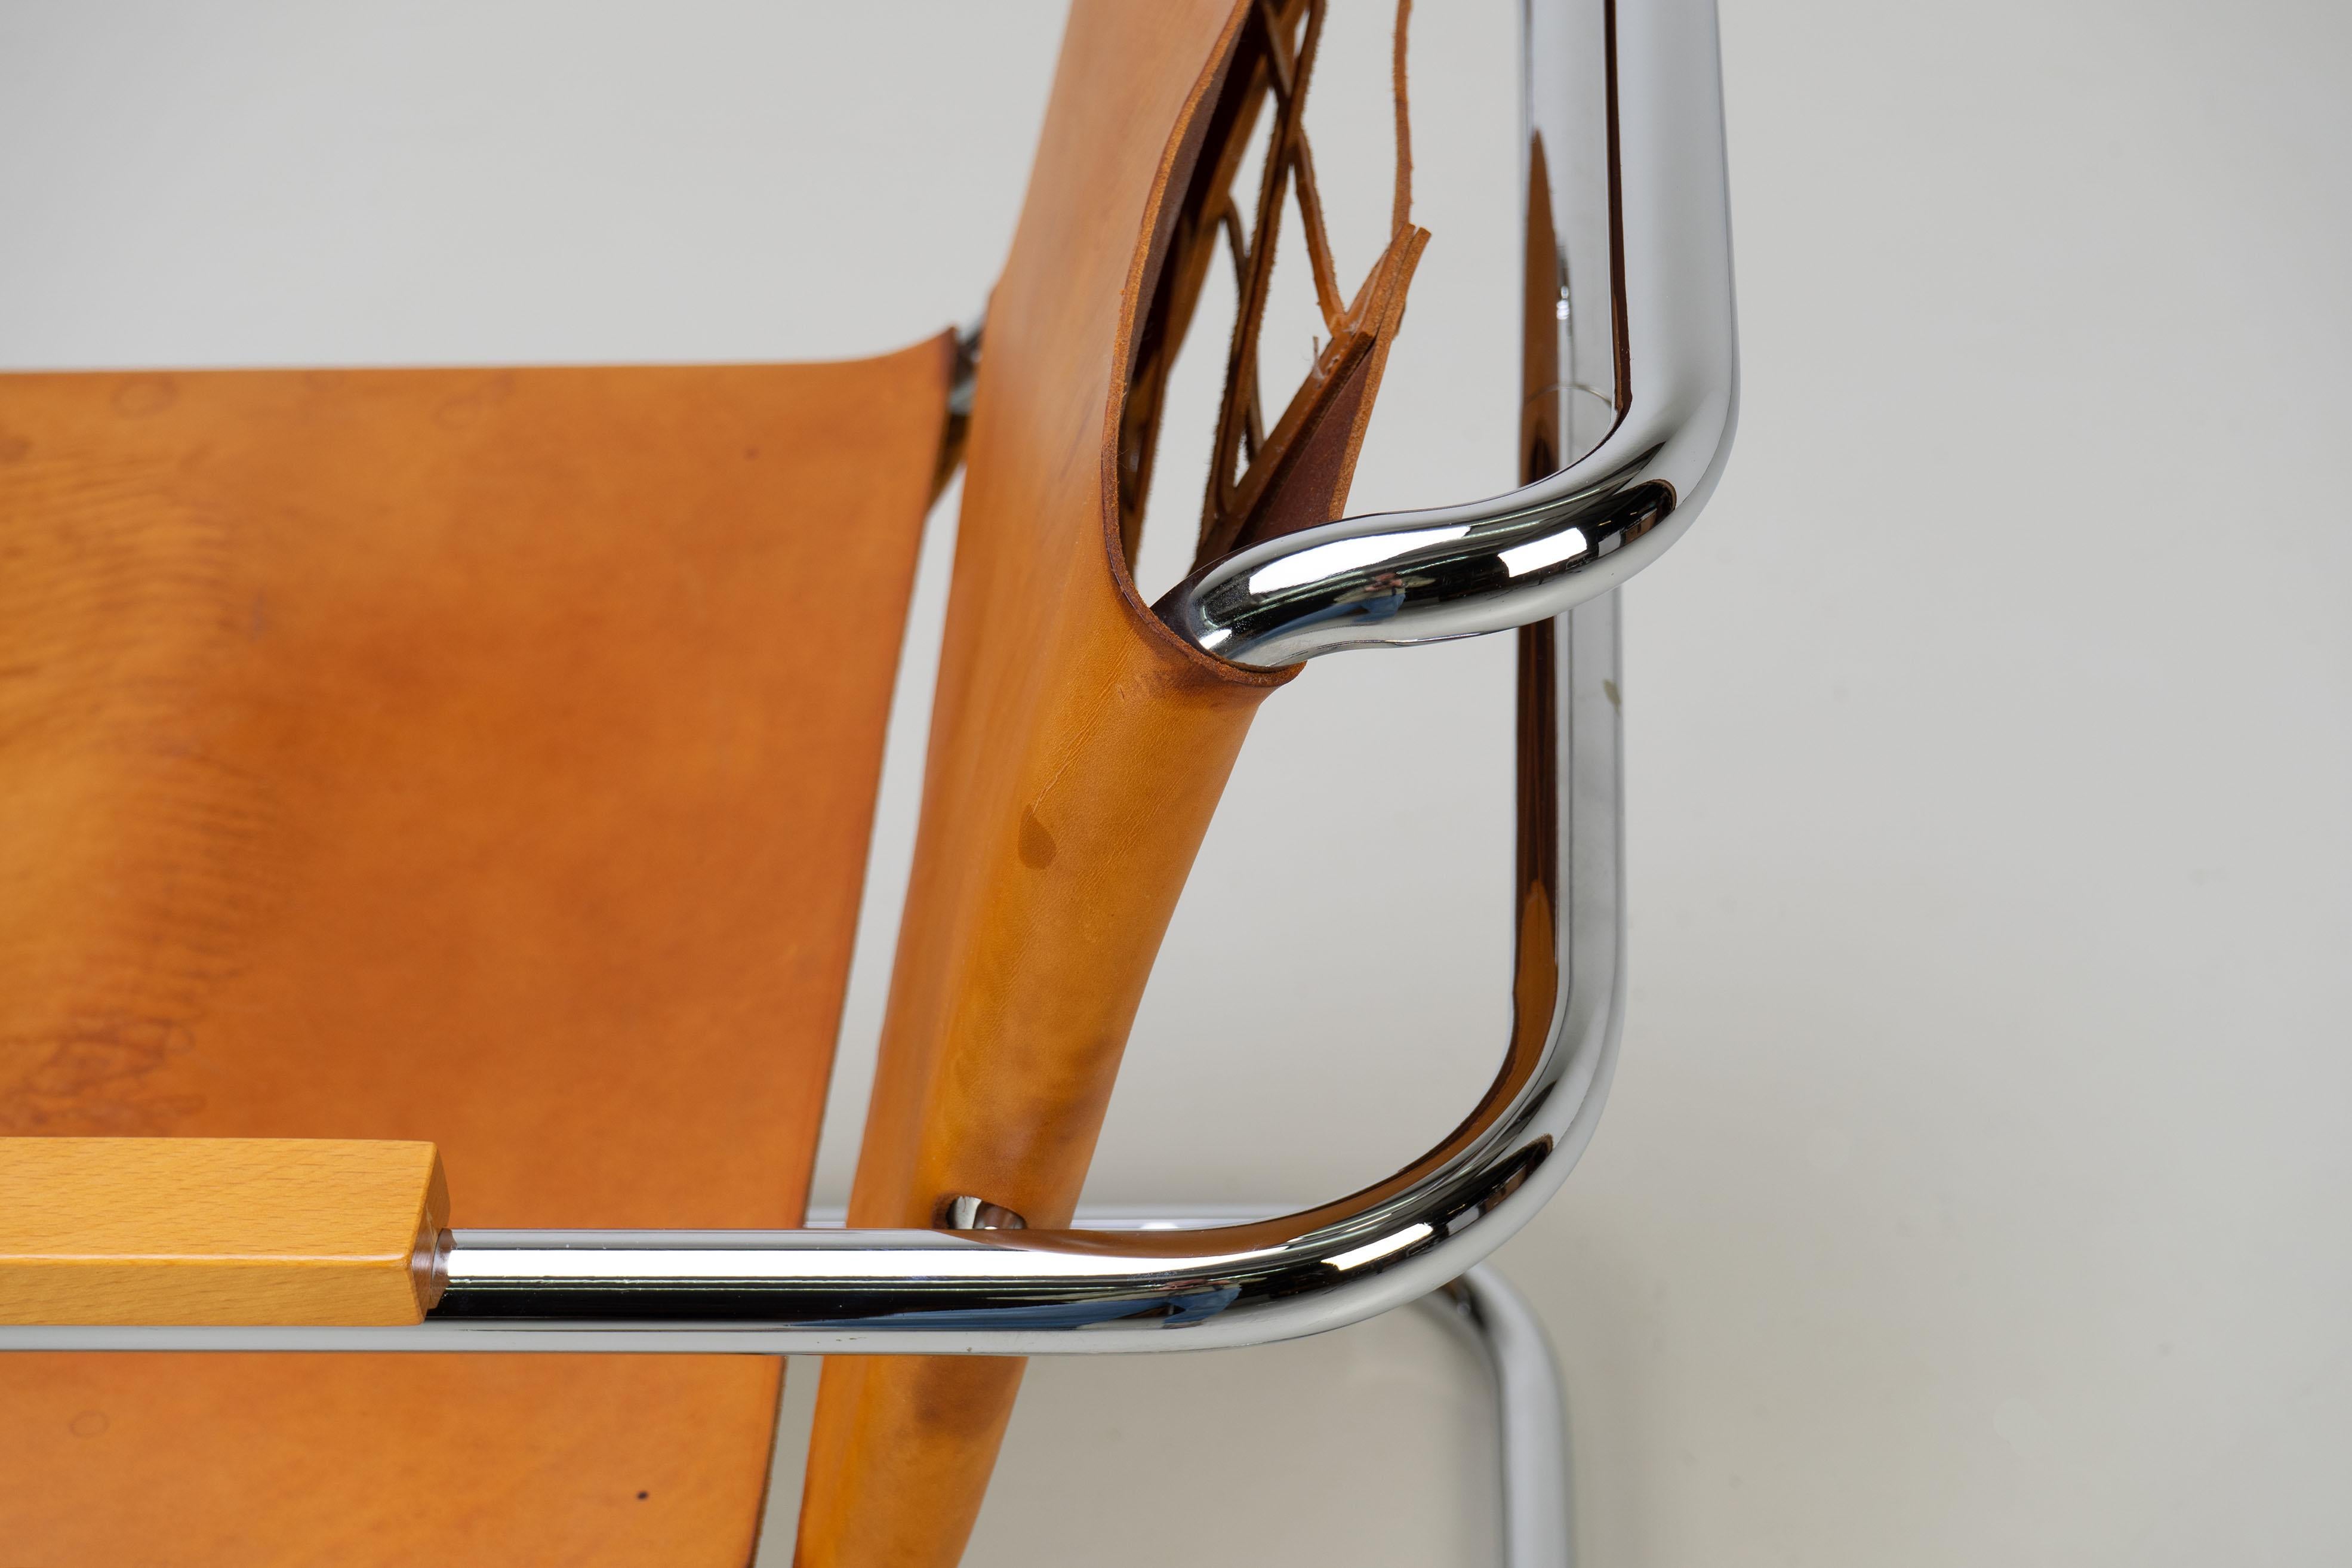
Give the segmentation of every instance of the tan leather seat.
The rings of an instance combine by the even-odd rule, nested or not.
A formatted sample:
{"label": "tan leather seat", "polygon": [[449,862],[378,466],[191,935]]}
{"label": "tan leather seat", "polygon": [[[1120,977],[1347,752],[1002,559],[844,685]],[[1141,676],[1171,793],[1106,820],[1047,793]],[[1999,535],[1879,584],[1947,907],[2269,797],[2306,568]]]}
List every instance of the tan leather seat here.
{"label": "tan leather seat", "polygon": [[[944,419],[951,347],[944,339],[877,360],[824,366],[0,376],[0,1114],[7,1133],[429,1138],[443,1147],[461,1226],[783,1227],[800,1221],[837,1025],[906,599]],[[11,1563],[743,1563],[766,1482],[779,1364],[760,1358],[0,1356],[0,1561]]]}

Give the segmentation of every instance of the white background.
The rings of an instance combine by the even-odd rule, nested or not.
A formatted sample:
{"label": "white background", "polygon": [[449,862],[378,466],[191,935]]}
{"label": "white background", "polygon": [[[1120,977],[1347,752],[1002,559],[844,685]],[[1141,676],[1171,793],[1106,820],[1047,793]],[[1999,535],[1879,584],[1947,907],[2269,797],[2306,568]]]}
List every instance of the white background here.
{"label": "white background", "polygon": [[[1746,383],[1739,447],[1706,517],[1626,596],[1634,993],[1612,1107],[1569,1190],[1502,1258],[1542,1308],[1568,1362],[1587,1563],[2325,1563],[2352,1556],[2352,12],[2294,0],[1995,0],[1968,7],[1726,0],[1725,54]],[[897,346],[974,312],[1006,247],[1053,60],[1057,5],[133,5],[0,0],[0,364],[16,367],[737,359],[845,355]],[[1097,1199],[1321,1198],[1394,1167],[1456,1120],[1499,1055],[1507,930],[1509,648],[1498,641],[1324,661],[1267,706],[1155,976],[1097,1168]],[[1176,1562],[1246,1540],[1255,1553],[1393,1563],[1488,1561],[1481,1426],[1439,1341],[1404,1319],[1243,1358],[1040,1365],[971,1560]],[[1354,497],[1359,508],[1452,500],[1508,483],[1516,397],[1512,18],[1502,0],[1423,0],[1413,50],[1420,219],[1435,232]],[[1339,0],[1312,123],[1344,271],[1361,269],[1386,221],[1385,3]],[[924,692],[904,693],[820,1193],[845,1188],[904,860]],[[1155,502],[1163,548],[1190,528],[1223,298],[1197,329]],[[1273,382],[1307,351],[1297,309],[1269,337]],[[935,607],[951,509],[935,521],[925,603]],[[937,634],[918,627],[908,670],[926,674]]]}

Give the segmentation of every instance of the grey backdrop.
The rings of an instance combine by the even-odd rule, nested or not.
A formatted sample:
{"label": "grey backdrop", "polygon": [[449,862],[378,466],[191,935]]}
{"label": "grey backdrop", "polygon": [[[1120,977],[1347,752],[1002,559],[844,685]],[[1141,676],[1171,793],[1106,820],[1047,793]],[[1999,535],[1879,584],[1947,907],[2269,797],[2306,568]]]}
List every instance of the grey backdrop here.
{"label": "grey backdrop", "polygon": [[[2294,0],[1998,0],[1965,8],[1726,0],[1726,65],[1747,379],[1740,445],[1707,518],[1626,597],[1634,998],[1612,1108],[1569,1191],[1503,1259],[1544,1309],[1570,1367],[1583,1549],[1591,1563],[2326,1563],[2352,1551],[2352,633],[2345,366],[2352,358],[2352,12]],[[898,345],[975,311],[1008,243],[1055,48],[1058,5],[164,5],[0,0],[0,365],[25,367],[728,359],[848,355]],[[1507,945],[1509,648],[1493,641],[1326,661],[1267,706],[1153,979],[1092,1187],[1104,1199],[1315,1199],[1386,1172],[1453,1124],[1498,1056]],[[1246,1359],[1039,1368],[973,1561],[1178,1561],[1224,1542],[1361,1562],[1484,1561],[1479,1425],[1432,1343],[1393,1324]],[[1423,5],[1414,46],[1420,216],[1435,233],[1354,497],[1360,507],[1447,500],[1508,482],[1515,392],[1511,14],[1502,0]],[[1363,266],[1386,220],[1385,3],[1345,0],[1312,115],[1344,269]],[[935,628],[915,630],[820,1188],[845,1187],[900,888]],[[1199,488],[1222,296],[1180,385],[1146,582],[1167,580]],[[1270,336],[1269,374],[1304,359],[1307,320],[1294,306]],[[935,518],[922,601],[935,613],[953,509]]]}

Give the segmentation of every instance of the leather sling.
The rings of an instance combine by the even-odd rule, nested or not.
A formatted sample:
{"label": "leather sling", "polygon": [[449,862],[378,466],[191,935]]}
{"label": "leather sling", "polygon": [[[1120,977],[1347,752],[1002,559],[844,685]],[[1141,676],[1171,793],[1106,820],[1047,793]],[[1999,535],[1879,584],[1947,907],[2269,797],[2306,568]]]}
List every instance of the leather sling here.
{"label": "leather sling", "polygon": [[[0,1120],[6,1133],[414,1138],[442,1145],[460,1226],[788,1227],[801,1220],[845,983],[904,609],[944,417],[952,346],[944,338],[877,360],[824,365],[0,376]],[[780,1364],[755,1357],[16,1355],[0,1358],[0,1561],[11,1563],[576,1563],[739,1568],[750,1559],[766,1480]]]}
{"label": "leather sling", "polygon": [[[1247,671],[1210,658],[1171,632],[1141,601],[1129,567],[1159,392],[1197,291],[1244,137],[1304,15],[1294,66],[1310,57],[1321,8],[1241,0],[1076,0],[1069,20],[1031,185],[1007,266],[990,304],[917,850],[849,1220],[856,1226],[930,1226],[947,1197],[971,1195],[1049,1228],[1070,1221],[1154,955],[1254,713],[1293,674]],[[1011,1414],[1024,1364],[1015,1358],[859,1357],[826,1363],[803,1497],[797,1560],[807,1568],[950,1568],[961,1555]],[[1207,554],[1339,515],[1423,232],[1411,227],[1402,146],[1394,240],[1354,302],[1331,322],[1335,340],[1237,488],[1213,480],[1201,549]],[[1255,313],[1245,295],[1229,375],[1226,426],[1254,392]],[[1302,69],[1278,103],[1275,139],[1294,131]],[[1280,197],[1280,160],[1269,159],[1257,230]]]}

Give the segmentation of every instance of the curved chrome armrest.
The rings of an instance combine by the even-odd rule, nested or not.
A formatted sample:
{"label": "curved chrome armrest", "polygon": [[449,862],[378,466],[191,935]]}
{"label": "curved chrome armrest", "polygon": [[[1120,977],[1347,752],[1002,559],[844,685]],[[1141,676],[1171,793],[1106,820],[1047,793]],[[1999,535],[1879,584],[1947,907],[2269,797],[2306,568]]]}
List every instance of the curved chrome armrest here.
{"label": "curved chrome armrest", "polygon": [[1530,253],[1548,236],[1554,267],[1567,465],[1507,495],[1466,505],[1346,518],[1246,549],[1205,566],[1160,600],[1157,613],[1202,648],[1228,662],[1268,669],[1339,650],[1450,639],[1529,624],[1605,593],[1664,553],[1706,500],[1727,456],[1738,409],[1736,333],[1715,12],[1712,0],[1525,0]]}
{"label": "curved chrome armrest", "polygon": [[1612,594],[1522,633],[1517,1015],[1501,1073],[1475,1110],[1448,1140],[1384,1184],[1315,1210],[1245,1225],[1173,1231],[450,1231],[445,1294],[421,1324],[394,1327],[0,1326],[0,1349],[1045,1354],[1213,1348],[1270,1342],[1339,1326],[1408,1301],[1462,1274],[1509,1237],[1558,1187],[1591,1134],[1614,1060],[1623,1009],[1616,599]]}
{"label": "curved chrome armrest", "polygon": [[[451,1231],[446,1293],[423,1323],[400,1328],[0,1326],[0,1349],[1050,1354],[1216,1348],[1280,1340],[1337,1327],[1400,1305],[1462,1275],[1515,1232],[1559,1187],[1592,1134],[1614,1063],[1624,1004],[1617,596],[1606,591],[1664,549],[1702,502],[1722,464],[1736,401],[1712,0],[1529,0],[1532,141],[1565,149],[1594,95],[1546,94],[1547,71],[1601,70],[1592,49],[1550,57],[1546,39],[1582,20],[1596,38],[1617,14],[1607,96],[1617,103],[1607,270],[1624,309],[1599,351],[1571,317],[1596,296],[1570,283],[1581,253],[1574,206],[1551,208],[1561,286],[1557,386],[1536,389],[1555,411],[1550,450],[1580,462],[1486,507],[1340,522],[1235,556],[1173,595],[1183,624],[1223,656],[1276,664],[1344,647],[1462,635],[1522,623],[1515,1024],[1496,1081],[1454,1134],[1392,1178],[1345,1199],[1278,1219],[1192,1231]],[[1571,179],[1562,152],[1530,188]],[[1579,399],[1608,416],[1579,434]]]}

